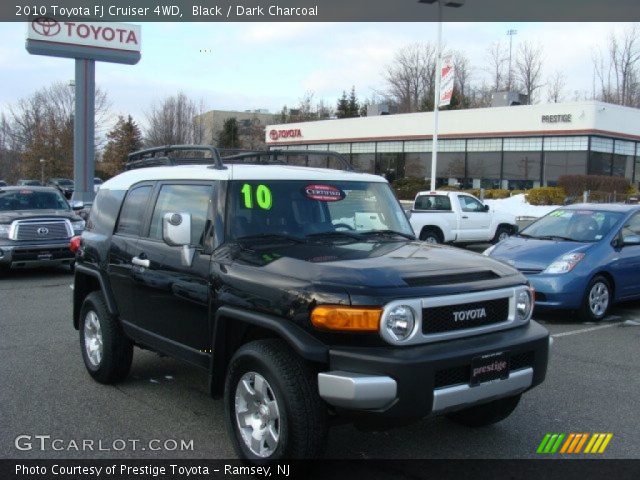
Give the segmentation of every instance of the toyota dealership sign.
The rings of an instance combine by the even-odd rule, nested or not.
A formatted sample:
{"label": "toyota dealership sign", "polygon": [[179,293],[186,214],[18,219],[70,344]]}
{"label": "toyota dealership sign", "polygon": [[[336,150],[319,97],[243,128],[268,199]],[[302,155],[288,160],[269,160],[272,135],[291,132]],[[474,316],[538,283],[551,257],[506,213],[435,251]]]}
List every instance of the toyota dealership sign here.
{"label": "toyota dealership sign", "polygon": [[281,129],[279,130],[273,129],[269,131],[269,137],[272,141],[276,141],[282,139],[302,138],[302,131],[299,129]]}
{"label": "toyota dealership sign", "polygon": [[139,62],[141,47],[141,35],[140,26],[131,24],[106,22],[72,21],[62,21],[46,17],[40,17],[28,22],[27,37],[27,49],[30,53],[75,58],[88,58],[104,61],[132,64]]}

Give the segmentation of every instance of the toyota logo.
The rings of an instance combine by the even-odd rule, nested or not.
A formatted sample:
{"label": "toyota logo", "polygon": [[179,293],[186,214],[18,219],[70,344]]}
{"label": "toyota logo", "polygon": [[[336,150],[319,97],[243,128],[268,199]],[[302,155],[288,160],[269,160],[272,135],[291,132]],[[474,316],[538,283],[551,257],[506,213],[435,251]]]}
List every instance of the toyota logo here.
{"label": "toyota logo", "polygon": [[49,229],[45,227],[41,227],[37,229],[37,234],[41,236],[45,236],[49,234]]}
{"label": "toyota logo", "polygon": [[270,135],[271,140],[277,140],[279,139],[279,135],[278,131],[274,129],[269,132],[269,137]]}
{"label": "toyota logo", "polygon": [[49,18],[44,17],[40,17],[32,21],[32,27],[34,31],[41,35],[46,36],[55,36],[60,32],[61,28],[60,24],[56,20]]}

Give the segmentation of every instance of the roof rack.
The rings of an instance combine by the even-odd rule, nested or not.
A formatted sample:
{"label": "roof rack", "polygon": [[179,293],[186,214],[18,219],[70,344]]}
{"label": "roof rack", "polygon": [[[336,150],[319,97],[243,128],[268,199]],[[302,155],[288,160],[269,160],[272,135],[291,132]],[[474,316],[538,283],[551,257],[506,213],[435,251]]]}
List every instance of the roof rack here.
{"label": "roof rack", "polygon": [[[125,166],[125,170],[129,170],[157,166],[168,166],[198,164],[212,164],[212,168],[222,169],[226,168],[222,162],[218,149],[209,145],[164,145],[166,146],[155,147],[139,150],[128,155],[128,160]],[[194,151],[210,152],[212,157],[187,157],[171,156],[171,152],[180,152],[179,151],[185,152]]]}
{"label": "roof rack", "polygon": [[355,171],[346,158],[337,152],[326,150],[286,149],[288,150],[272,149],[270,150],[249,150],[245,151],[237,150],[232,155],[223,155],[222,160],[226,163],[243,163],[263,165],[297,165],[287,161],[286,157],[291,156],[305,156],[305,164],[300,166],[309,166],[309,156],[318,156],[336,158],[341,164],[342,170],[351,171]]}
{"label": "roof rack", "polygon": [[[259,165],[290,165],[309,166],[309,157],[316,156],[336,159],[340,164],[342,170],[350,171],[354,170],[347,159],[337,152],[325,150],[296,150],[292,149],[282,150],[277,149],[263,150],[221,149],[208,145],[168,145],[139,150],[128,155],[128,160],[125,166],[126,170],[159,166],[194,165],[210,165],[210,168],[225,169],[225,163],[241,163]],[[176,156],[170,154],[176,152],[195,152],[193,151],[210,152],[210,157]],[[298,158],[295,162],[289,162],[287,158],[292,156],[305,157],[302,164]],[[328,160],[325,167],[329,168]],[[312,165],[316,167],[323,167],[320,165]]]}

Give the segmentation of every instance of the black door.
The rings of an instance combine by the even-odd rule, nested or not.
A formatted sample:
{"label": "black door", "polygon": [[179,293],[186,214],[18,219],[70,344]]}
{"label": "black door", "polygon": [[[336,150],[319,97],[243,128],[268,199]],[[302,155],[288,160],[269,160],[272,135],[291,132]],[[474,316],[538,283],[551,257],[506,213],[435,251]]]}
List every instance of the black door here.
{"label": "black door", "polygon": [[[210,347],[208,316],[209,267],[211,255],[205,253],[203,248],[205,234],[210,234],[211,215],[214,187],[207,183],[182,183],[160,183],[156,189],[155,202],[145,233],[139,240],[136,247],[136,257],[148,265],[135,267],[133,273],[133,288],[136,299],[136,325],[149,335],[150,343],[159,342],[156,346],[178,356],[197,363]],[[182,263],[182,247],[170,246],[164,242],[162,235],[162,219],[167,212],[190,213],[192,220],[192,232],[191,241],[196,250],[191,266]]]}
{"label": "black door", "polygon": [[123,203],[114,234],[112,237],[109,249],[109,261],[108,270],[109,280],[121,320],[130,321],[135,321],[135,314],[132,284],[132,277],[133,267],[132,260],[135,255],[144,216],[148,205],[152,190],[152,186],[147,184],[136,187],[130,190]]}

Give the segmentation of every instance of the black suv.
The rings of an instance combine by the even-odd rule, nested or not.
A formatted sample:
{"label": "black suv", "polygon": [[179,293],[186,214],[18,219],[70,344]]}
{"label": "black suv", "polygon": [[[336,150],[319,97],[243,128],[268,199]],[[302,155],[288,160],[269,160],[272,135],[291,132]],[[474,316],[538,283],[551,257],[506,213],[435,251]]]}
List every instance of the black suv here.
{"label": "black suv", "polygon": [[0,187],[0,273],[5,272],[12,268],[47,266],[72,265],[76,256],[69,249],[69,239],[82,233],[86,222],[72,210],[66,200],[58,190],[50,187],[26,186]]}
{"label": "black suv", "polygon": [[74,191],[74,183],[72,180],[64,178],[53,178],[49,180],[48,185],[52,186],[58,189],[67,199],[71,199]]}
{"label": "black suv", "polygon": [[[416,241],[406,216],[383,177],[353,172],[341,156],[327,152],[297,151],[245,152],[222,158],[214,147],[172,146],[132,153],[128,171],[105,182],[99,190],[77,252],[73,324],[79,331],[82,356],[89,374],[100,383],[121,381],[130,371],[134,346],[155,350],[199,366],[209,375],[211,395],[224,398],[228,431],[239,456],[252,460],[319,457],[330,422],[341,417],[373,427],[394,426],[436,413],[468,426],[488,425],[504,419],[515,409],[522,393],[541,383],[546,373],[549,342],[548,331],[530,319],[534,296],[524,276],[506,264],[463,250]],[[209,158],[195,158],[204,151]]]}

